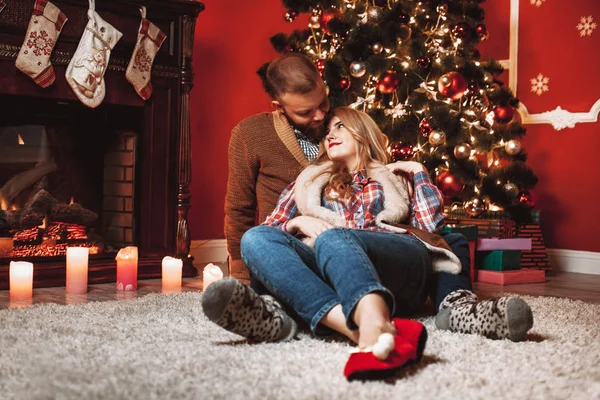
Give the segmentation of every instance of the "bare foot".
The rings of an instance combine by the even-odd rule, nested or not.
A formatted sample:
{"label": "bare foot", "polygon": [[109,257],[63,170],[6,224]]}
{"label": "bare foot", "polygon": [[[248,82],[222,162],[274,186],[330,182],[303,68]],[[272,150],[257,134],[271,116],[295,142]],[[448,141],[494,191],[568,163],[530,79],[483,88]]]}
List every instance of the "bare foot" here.
{"label": "bare foot", "polygon": [[370,320],[372,321],[364,322],[359,326],[359,337],[358,344],[360,349],[362,350],[366,348],[371,347],[376,343],[382,333],[390,333],[395,336],[397,333],[396,329],[394,325],[391,321],[378,321]]}

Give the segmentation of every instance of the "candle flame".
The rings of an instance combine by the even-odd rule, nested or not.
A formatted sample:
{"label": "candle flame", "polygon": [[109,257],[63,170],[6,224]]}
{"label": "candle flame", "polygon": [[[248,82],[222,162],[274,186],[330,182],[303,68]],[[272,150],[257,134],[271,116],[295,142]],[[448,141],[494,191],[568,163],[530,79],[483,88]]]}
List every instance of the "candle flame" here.
{"label": "candle flame", "polygon": [[23,139],[20,134],[17,134],[17,138],[19,146],[20,145],[25,145],[25,143]]}
{"label": "candle flame", "polygon": [[0,192],[0,210],[7,210],[8,208],[8,203],[4,198]]}
{"label": "candle flame", "polygon": [[74,197],[72,196],[70,200],[69,205],[72,205],[74,202]]}
{"label": "candle flame", "polygon": [[44,229],[45,229],[47,224],[47,217],[46,215],[43,219],[42,224],[37,227]]}

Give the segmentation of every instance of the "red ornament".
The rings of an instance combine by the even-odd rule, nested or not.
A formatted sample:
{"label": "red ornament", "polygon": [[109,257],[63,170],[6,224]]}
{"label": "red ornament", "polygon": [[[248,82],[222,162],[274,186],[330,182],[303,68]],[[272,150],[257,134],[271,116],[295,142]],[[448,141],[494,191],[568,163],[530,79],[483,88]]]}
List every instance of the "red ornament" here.
{"label": "red ornament", "polygon": [[395,143],[391,145],[390,150],[392,161],[396,162],[397,161],[402,161],[410,158],[414,155],[414,151],[412,147],[408,144]]}
{"label": "red ornament", "polygon": [[347,78],[341,78],[339,82],[339,87],[343,90],[347,90],[351,85],[351,81]]}
{"label": "red ornament", "polygon": [[470,37],[471,33],[471,29],[469,25],[465,22],[461,22],[456,25],[452,28],[452,35],[456,38],[463,40],[464,40]]}
{"label": "red ornament", "polygon": [[488,33],[486,25],[482,24],[480,24],[475,27],[475,30],[477,34],[481,40],[484,40],[488,38]]}
{"label": "red ornament", "polygon": [[430,124],[430,121],[426,118],[424,118],[424,119],[420,121],[419,126],[420,131],[423,137],[428,137],[429,135],[433,130],[433,129]]}
{"label": "red ornament", "polygon": [[385,73],[379,80],[376,86],[378,91],[382,93],[387,94],[393,93],[396,88],[400,85],[400,78],[395,72],[390,70]]}
{"label": "red ornament", "polygon": [[332,8],[328,10],[324,12],[323,12],[319,18],[319,22],[322,30],[326,33],[330,33],[330,27],[329,29],[328,23],[335,18],[341,18],[343,14],[342,13],[339,9],[335,8]]}
{"label": "red ornament", "polygon": [[316,66],[321,76],[325,68],[325,60],[321,59],[320,59],[315,62],[315,66]]}
{"label": "red ornament", "polygon": [[535,207],[537,200],[537,198],[533,192],[528,190],[524,190],[518,193],[517,200],[519,203],[531,208]]}
{"label": "red ornament", "polygon": [[460,99],[464,94],[464,93],[467,88],[467,83],[464,77],[459,73],[454,71],[445,74],[441,76],[438,82],[438,89],[441,95],[456,100]]}
{"label": "red ornament", "polygon": [[431,58],[429,57],[421,57],[416,60],[418,66],[423,69],[429,68],[431,65]]}
{"label": "red ornament", "polygon": [[436,182],[438,187],[441,191],[446,197],[453,197],[458,195],[462,191],[464,187],[464,183],[458,178],[453,175],[450,171],[447,170],[440,173],[437,177]]}
{"label": "red ornament", "polygon": [[500,123],[506,123],[512,120],[514,116],[515,111],[513,107],[509,105],[502,106],[500,105],[494,108],[494,110],[495,120]]}

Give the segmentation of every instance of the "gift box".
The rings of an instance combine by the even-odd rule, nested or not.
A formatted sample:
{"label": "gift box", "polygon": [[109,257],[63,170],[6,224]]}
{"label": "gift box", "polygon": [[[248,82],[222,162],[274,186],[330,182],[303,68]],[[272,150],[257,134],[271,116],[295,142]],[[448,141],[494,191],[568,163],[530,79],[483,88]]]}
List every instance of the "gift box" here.
{"label": "gift box", "polygon": [[466,237],[468,241],[477,240],[478,236],[478,225],[463,225],[451,224],[449,225],[445,225],[443,231],[447,233],[452,233],[456,232],[461,233]]}
{"label": "gift box", "polygon": [[484,283],[488,283],[502,285],[533,283],[541,283],[545,282],[545,271],[536,269],[518,269],[520,270],[508,271],[500,271],[478,270],[477,273],[477,280]]}
{"label": "gift box", "polygon": [[476,257],[476,264],[479,269],[492,270],[496,271],[515,270],[520,268],[521,251],[515,250],[495,250],[493,251],[477,252]]}
{"label": "gift box", "polygon": [[507,250],[531,250],[532,246],[531,238],[508,238],[504,239],[492,238],[481,238],[477,240],[477,250],[480,251]]}

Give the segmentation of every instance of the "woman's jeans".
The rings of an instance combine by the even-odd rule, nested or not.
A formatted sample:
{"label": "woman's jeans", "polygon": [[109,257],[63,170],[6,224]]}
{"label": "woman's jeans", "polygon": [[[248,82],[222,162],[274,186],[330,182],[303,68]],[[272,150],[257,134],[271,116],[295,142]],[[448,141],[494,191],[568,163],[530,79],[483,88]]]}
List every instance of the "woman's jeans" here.
{"label": "woman's jeans", "polygon": [[368,293],[377,293],[382,295],[389,307],[391,316],[409,315],[422,307],[427,297],[427,286],[432,267],[430,256],[424,244],[414,237],[409,235],[338,228],[329,229],[318,236],[313,249],[291,234],[269,226],[258,226],[246,231],[241,242],[242,258],[251,271],[252,276],[264,285],[269,292],[293,310],[308,323],[315,334],[320,321],[335,305],[341,304],[349,330],[358,328],[352,319],[353,312],[359,300]]}

